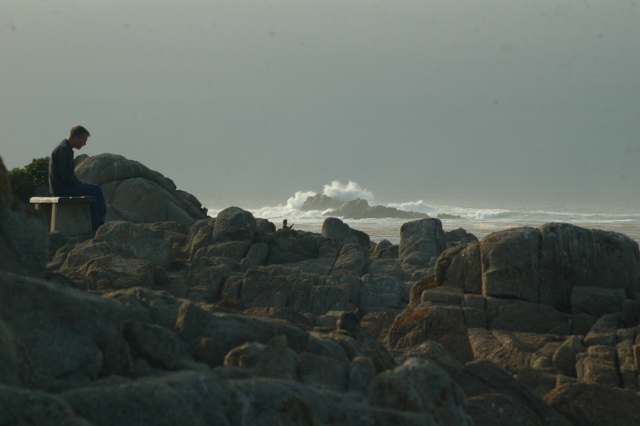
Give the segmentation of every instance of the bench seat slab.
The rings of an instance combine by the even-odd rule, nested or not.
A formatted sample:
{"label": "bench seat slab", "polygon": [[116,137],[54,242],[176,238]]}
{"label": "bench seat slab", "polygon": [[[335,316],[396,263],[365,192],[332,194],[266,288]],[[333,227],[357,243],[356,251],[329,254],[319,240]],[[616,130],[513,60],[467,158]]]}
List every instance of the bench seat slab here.
{"label": "bench seat slab", "polygon": [[49,232],[59,232],[66,236],[73,236],[89,234],[92,232],[90,209],[90,203],[95,201],[95,197],[89,196],[83,196],[81,197],[31,197],[30,202],[35,205],[36,210],[41,211],[44,219],[49,226]]}

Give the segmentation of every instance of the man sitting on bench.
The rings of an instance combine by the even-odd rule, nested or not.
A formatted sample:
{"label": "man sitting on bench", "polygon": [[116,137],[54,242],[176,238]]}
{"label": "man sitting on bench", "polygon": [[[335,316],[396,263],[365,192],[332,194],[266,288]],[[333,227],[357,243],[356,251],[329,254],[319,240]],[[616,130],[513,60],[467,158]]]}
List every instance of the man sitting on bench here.
{"label": "man sitting on bench", "polygon": [[97,200],[90,205],[92,228],[94,231],[103,223],[106,212],[106,205],[102,189],[99,185],[83,183],[76,177],[74,169],[74,156],[73,149],[81,149],[86,143],[90,135],[87,129],[81,126],[73,126],[69,132],[68,138],[62,141],[53,151],[50,158],[49,167],[49,187],[52,196],[93,196]]}

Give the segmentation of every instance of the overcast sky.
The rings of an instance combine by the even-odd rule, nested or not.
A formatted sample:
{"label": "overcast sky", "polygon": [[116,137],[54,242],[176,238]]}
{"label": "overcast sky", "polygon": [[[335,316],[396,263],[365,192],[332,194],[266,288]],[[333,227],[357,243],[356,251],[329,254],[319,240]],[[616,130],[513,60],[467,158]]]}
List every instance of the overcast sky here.
{"label": "overcast sky", "polygon": [[86,125],[92,135],[82,154],[116,153],[140,162],[174,180],[178,186],[209,204],[283,202],[297,190],[318,191],[333,180],[354,181],[375,194],[376,202],[422,200],[452,204],[540,202],[548,198],[570,203],[640,207],[640,6],[636,0],[579,1],[575,0],[449,0],[385,2],[350,0],[207,1],[125,0],[3,0],[0,4],[0,152],[7,168],[23,166],[35,158],[46,156],[74,124]]}

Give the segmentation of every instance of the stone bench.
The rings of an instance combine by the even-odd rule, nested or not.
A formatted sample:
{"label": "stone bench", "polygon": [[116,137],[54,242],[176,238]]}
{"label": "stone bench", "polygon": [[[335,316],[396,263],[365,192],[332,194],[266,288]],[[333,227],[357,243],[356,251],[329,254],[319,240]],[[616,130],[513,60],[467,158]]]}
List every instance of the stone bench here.
{"label": "stone bench", "polygon": [[30,198],[30,203],[35,205],[36,210],[41,211],[46,224],[49,224],[49,232],[59,232],[66,236],[74,236],[88,234],[92,232],[90,209],[90,203],[95,202],[95,197],[91,196],[76,196],[72,197],[34,197]]}

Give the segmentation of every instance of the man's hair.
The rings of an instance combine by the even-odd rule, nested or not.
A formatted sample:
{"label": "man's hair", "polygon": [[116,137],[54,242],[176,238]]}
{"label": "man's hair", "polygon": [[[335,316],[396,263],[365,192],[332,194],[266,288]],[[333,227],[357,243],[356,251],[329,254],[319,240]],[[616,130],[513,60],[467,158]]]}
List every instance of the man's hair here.
{"label": "man's hair", "polygon": [[70,139],[75,137],[90,136],[90,134],[88,130],[82,126],[78,125],[76,125],[71,128],[69,132],[69,137]]}

